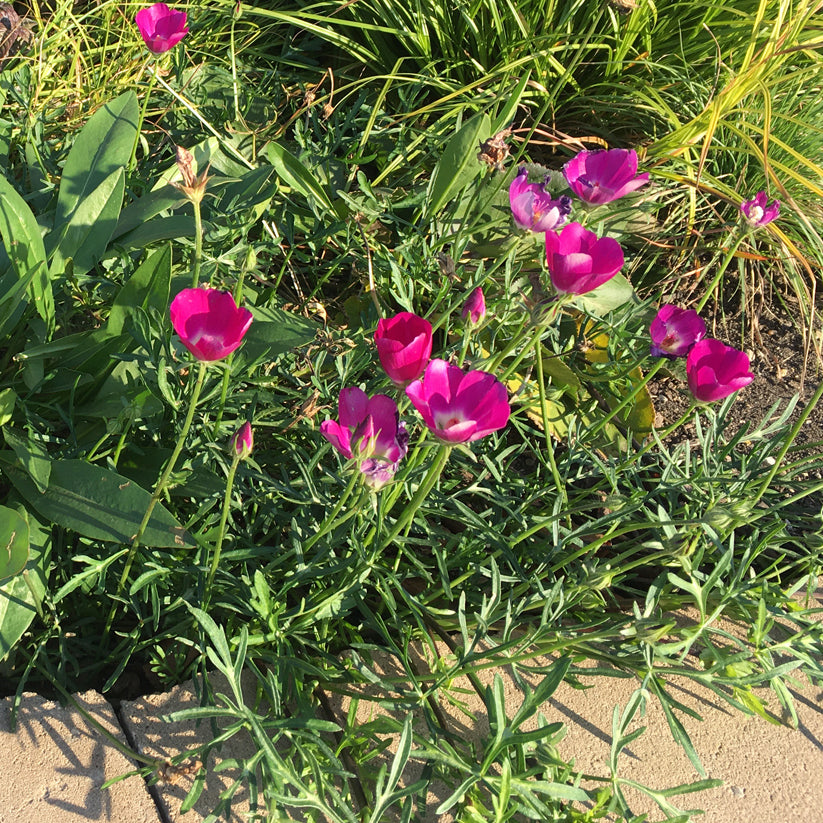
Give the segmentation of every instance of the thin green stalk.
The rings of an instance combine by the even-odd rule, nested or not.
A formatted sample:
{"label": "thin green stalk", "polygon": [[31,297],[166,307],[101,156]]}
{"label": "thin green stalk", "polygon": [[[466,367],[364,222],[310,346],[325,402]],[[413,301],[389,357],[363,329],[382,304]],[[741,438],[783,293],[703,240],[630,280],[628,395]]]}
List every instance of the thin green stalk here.
{"label": "thin green stalk", "polygon": [[234,110],[234,118],[236,122],[240,122],[239,90],[236,55],[236,50],[235,29],[237,20],[242,12],[242,7],[239,1],[233,10],[230,31],[230,54],[233,88]]}
{"label": "thin green stalk", "polygon": [[203,600],[203,610],[207,611],[213,582],[219,563],[222,551],[227,521],[231,503],[232,492],[237,468],[242,458],[240,454],[235,452],[228,474],[219,527],[205,588]]}
{"label": "thin green stalk", "polygon": [[400,533],[410,524],[415,514],[437,482],[448,460],[451,450],[451,445],[442,444],[439,448],[434,460],[427,473],[412,499],[407,505],[399,517],[390,533],[379,544],[378,554],[395,540]]}
{"label": "thin green stalk", "polygon": [[816,391],[792,427],[780,451],[775,459],[775,462],[751,502],[752,509],[760,501],[777,473],[781,468],[782,462],[792,443],[796,438],[801,428],[823,396],[823,382],[822,380]]}
{"label": "thin green stalk", "polygon": [[231,374],[231,367],[234,355],[233,351],[228,356],[225,362],[225,368],[223,373],[220,398],[214,424],[212,428],[212,435],[215,440],[218,436],[223,415],[228,392]]}
{"label": "thin green stalk", "polygon": [[641,382],[636,385],[605,417],[598,421],[596,425],[586,431],[587,438],[592,438],[598,434],[611,420],[625,408],[632,403],[648,384],[657,372],[661,369],[665,362],[665,358],[659,358],[658,360],[647,373]]}
{"label": "thin green stalk", "polygon": [[202,257],[203,235],[203,231],[200,200],[196,198],[191,198],[193,208],[195,224],[195,250],[192,280],[192,288],[197,288],[199,284]]}
{"label": "thin green stalk", "polygon": [[636,461],[652,448],[658,442],[663,441],[689,419],[699,405],[703,405],[699,401],[693,400],[685,413],[674,423],[665,429],[660,433],[654,432],[654,437],[649,439],[647,443],[631,457],[626,466]]}
{"label": "thin green stalk", "polygon": [[138,126],[128,165],[128,170],[133,171],[136,166],[136,154],[146,116],[148,105],[156,83],[156,77],[155,72],[150,69],[154,59],[151,55],[147,60],[143,70],[148,70],[150,78],[139,117]]}
{"label": "thin green stalk", "polygon": [[[200,360],[197,378],[192,391],[188,411],[175,448],[154,490],[138,530],[133,539],[117,589],[116,597],[120,596],[123,592],[140,543],[147,527],[152,514],[164,491],[185,443],[204,382],[207,366],[206,362]],[[116,606],[113,602],[106,626],[106,635],[113,621]]]}
{"label": "thin green stalk", "polygon": [[319,539],[332,530],[338,525],[337,518],[361,477],[361,473],[355,469],[351,473],[348,483],[343,493],[338,500],[334,508],[327,516],[314,535],[305,542],[303,546],[304,552],[311,548]]}
{"label": "thin green stalk", "polygon": [[[561,498],[563,508],[567,508],[568,500],[565,487],[560,476],[555,457],[554,448],[549,425],[549,413],[546,393],[541,341],[537,339],[534,344],[537,367],[538,388],[544,434],[546,443],[546,450],[552,474],[558,494]],[[566,519],[571,519],[569,514]]]}
{"label": "thin green stalk", "polygon": [[708,288],[697,305],[696,310],[700,312],[713,294],[725,272],[735,255],[742,241],[747,234],[742,231],[734,241],[723,259],[717,272]]}

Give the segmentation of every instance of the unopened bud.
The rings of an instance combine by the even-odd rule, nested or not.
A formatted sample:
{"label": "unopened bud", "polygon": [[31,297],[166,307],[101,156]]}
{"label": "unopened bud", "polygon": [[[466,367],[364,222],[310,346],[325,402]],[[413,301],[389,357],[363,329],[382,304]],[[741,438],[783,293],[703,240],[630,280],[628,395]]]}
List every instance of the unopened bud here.
{"label": "unopened bud", "polygon": [[198,203],[202,201],[208,179],[208,169],[198,176],[196,172],[196,163],[193,154],[183,147],[177,145],[176,150],[177,167],[183,180],[182,184],[171,183],[177,188],[193,203]]}
{"label": "unopened bud", "polygon": [[232,438],[231,443],[232,448],[237,457],[241,459],[245,459],[251,454],[253,447],[253,433],[251,425],[247,420],[241,427]]}
{"label": "unopened bud", "polygon": [[464,320],[468,318],[473,325],[478,324],[485,317],[486,311],[486,307],[484,295],[482,290],[479,286],[470,295],[465,304],[462,312],[462,316]]}

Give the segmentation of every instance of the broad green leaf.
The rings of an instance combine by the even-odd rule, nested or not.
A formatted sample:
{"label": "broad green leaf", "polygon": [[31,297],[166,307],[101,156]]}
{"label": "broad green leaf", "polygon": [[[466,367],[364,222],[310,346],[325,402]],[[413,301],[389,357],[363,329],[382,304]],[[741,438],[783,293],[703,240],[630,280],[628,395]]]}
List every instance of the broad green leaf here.
{"label": "broad green leaf", "polygon": [[108,334],[118,335],[123,332],[125,322],[135,311],[136,306],[148,311],[153,308],[164,314],[168,307],[171,276],[171,247],[167,245],[150,254],[132,275],[114,300],[105,329]]}
{"label": "broad green leaf", "polygon": [[131,203],[121,211],[116,227],[112,235],[112,239],[116,239],[147,223],[153,218],[165,211],[172,210],[187,202],[185,196],[176,188],[168,184],[158,189],[154,189]]}
{"label": "broad green leaf", "polygon": [[52,274],[62,272],[68,259],[72,259],[74,275],[85,274],[93,268],[103,256],[113,233],[122,206],[125,189],[125,174],[123,168],[118,168],[107,177],[77,205],[68,223],[59,230],[59,241],[56,230],[52,235],[57,246],[54,250],[51,265]]}
{"label": "broad green leaf", "polygon": [[[0,452],[0,466],[17,490],[40,515],[51,522],[92,539],[124,544],[132,541],[147,509],[151,495],[132,481],[116,473],[81,460],[59,460],[53,462],[49,487],[44,494],[40,493],[26,472],[5,454]],[[143,545],[151,547],[180,547],[193,545],[187,532],[167,509],[158,504],[154,509],[142,541]]]}
{"label": "broad green leaf", "polygon": [[610,312],[629,302],[634,299],[634,289],[624,275],[618,273],[607,282],[590,292],[575,298],[572,304],[580,307],[587,313],[597,317],[604,317]]}
{"label": "broad green leaf", "polygon": [[102,107],[91,117],[75,139],[63,169],[55,215],[54,230],[58,230],[70,221],[81,203],[111,175],[128,164],[138,131],[139,113],[137,95],[132,91],[128,91]]}
{"label": "broad green leaf", "polygon": [[195,225],[193,217],[186,215],[173,215],[166,217],[156,217],[117,238],[117,245],[128,250],[137,250],[146,248],[158,242],[178,239],[185,237],[195,237]]}
{"label": "broad green leaf", "polygon": [[30,279],[30,292],[38,313],[46,321],[49,337],[53,331],[55,324],[54,301],[48,269],[45,248],[40,229],[32,211],[23,199],[4,177],[0,177],[0,230],[2,234],[4,246],[14,269],[21,280]]}
{"label": "broad green leaf", "polygon": [[292,154],[280,144],[271,141],[265,148],[265,154],[274,167],[277,174],[286,185],[299,192],[310,201],[322,206],[325,210],[336,216],[335,210],[329,195],[319,182],[297,157]]}
{"label": "broad green leaf", "polygon": [[447,202],[472,182],[481,172],[481,164],[477,157],[479,143],[491,136],[491,127],[489,115],[483,113],[474,116],[449,140],[434,170],[430,186],[426,212],[429,217],[434,217]]}
{"label": "broad green leaf", "polygon": [[246,335],[241,352],[247,359],[254,360],[264,356],[271,357],[312,341],[318,330],[318,325],[314,322],[280,309],[252,307],[254,321]]}
{"label": "broad green leaf", "polygon": [[20,432],[6,427],[3,431],[4,438],[7,444],[15,453],[18,459],[42,494],[48,487],[51,470],[51,462],[46,451],[40,444],[33,441]]}
{"label": "broad green leaf", "polygon": [[17,575],[24,569],[29,557],[29,530],[28,525],[24,518],[14,510],[0,505],[0,581],[5,581]]}
{"label": "broad green leaf", "polygon": [[0,427],[5,426],[12,418],[15,405],[18,396],[12,388],[7,388],[0,391]]}

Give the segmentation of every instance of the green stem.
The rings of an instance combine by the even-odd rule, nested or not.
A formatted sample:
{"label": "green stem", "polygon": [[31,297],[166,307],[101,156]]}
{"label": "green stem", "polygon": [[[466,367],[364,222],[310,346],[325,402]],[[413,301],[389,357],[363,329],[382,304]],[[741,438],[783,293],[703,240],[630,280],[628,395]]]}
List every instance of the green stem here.
{"label": "green stem", "polygon": [[632,403],[648,384],[656,373],[661,369],[665,362],[665,358],[659,358],[641,381],[633,388],[631,392],[627,395],[602,419],[586,433],[587,438],[592,438],[598,434],[611,420],[625,408]]}
{"label": "green stem", "polygon": [[220,523],[205,588],[203,602],[203,611],[207,611],[210,598],[212,584],[220,561],[231,500],[236,471],[241,459],[240,455],[236,452],[229,469],[223,503]]}
{"label": "green stem", "polygon": [[334,508],[324,520],[315,534],[304,543],[303,548],[304,552],[311,548],[318,540],[338,525],[337,518],[361,477],[359,470],[355,469],[351,473],[348,483],[343,493],[338,500]]}
{"label": "green stem", "polygon": [[636,461],[652,448],[655,443],[664,440],[688,420],[701,403],[693,400],[686,412],[674,423],[665,429],[658,435],[655,431],[655,436],[651,438],[643,447],[636,452],[624,466],[628,465]]}
{"label": "green stem", "polygon": [[542,351],[542,344],[538,338],[535,342],[535,355],[537,367],[538,386],[539,396],[547,454],[553,478],[556,486],[557,492],[561,497],[564,509],[569,505],[565,486],[561,479],[554,454],[554,444],[552,440],[549,424],[549,413],[544,379],[544,371]]}
{"label": "green stem", "polygon": [[192,280],[192,288],[197,288],[199,284],[202,255],[203,237],[203,232],[201,210],[201,202],[194,197],[191,201],[193,206],[195,225],[195,250]]}
{"label": "green stem", "polygon": [[[237,19],[237,10],[232,14],[232,20],[230,30],[230,54],[233,83],[234,111],[236,123],[240,121],[239,91],[236,56],[235,29]],[[241,8],[239,2],[236,7],[236,10]]]}
{"label": "green stem", "polygon": [[136,154],[142,132],[143,125],[145,121],[148,105],[156,83],[156,76],[150,67],[153,62],[154,58],[150,57],[146,63],[144,69],[149,71],[150,79],[141,109],[138,126],[128,164],[128,170],[133,171],[136,166]]}
{"label": "green stem", "polygon": [[[185,443],[204,382],[207,366],[206,362],[200,360],[198,373],[189,403],[189,408],[174,450],[154,490],[138,530],[133,539],[122,575],[117,590],[118,598],[123,592],[140,543],[147,527],[152,514],[164,491]],[[115,607],[114,603],[105,628],[110,629],[113,618]]]}
{"label": "green stem", "polygon": [[823,396],[823,382],[822,380],[816,391],[790,430],[789,434],[776,458],[774,464],[755,495],[751,504],[752,508],[760,501],[780,468],[785,456],[806,420],[817,405]]}
{"label": "green stem", "polygon": [[411,500],[401,514],[390,533],[381,541],[377,554],[378,554],[395,540],[400,533],[410,524],[414,516],[439,479],[448,460],[451,450],[451,446],[445,444],[440,446],[436,456],[425,477]]}
{"label": "green stem", "polygon": [[225,367],[222,379],[220,399],[218,409],[216,415],[215,422],[212,429],[212,435],[214,439],[217,439],[225,407],[231,374],[231,369],[234,353],[230,353],[225,362]]}
{"label": "green stem", "polygon": [[721,263],[719,268],[710,285],[697,305],[696,309],[699,313],[708,301],[715,290],[747,233],[742,232],[732,244]]}

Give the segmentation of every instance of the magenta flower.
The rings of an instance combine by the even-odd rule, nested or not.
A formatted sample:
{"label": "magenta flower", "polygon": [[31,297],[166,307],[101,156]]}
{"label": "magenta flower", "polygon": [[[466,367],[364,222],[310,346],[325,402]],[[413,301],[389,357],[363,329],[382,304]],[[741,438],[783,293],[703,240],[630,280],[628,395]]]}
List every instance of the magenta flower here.
{"label": "magenta flower", "polygon": [[253,449],[253,431],[250,423],[247,420],[233,436],[231,440],[231,446],[237,457],[241,459],[247,458],[251,453]]}
{"label": "magenta flower", "polygon": [[701,340],[706,335],[706,327],[704,322],[694,310],[680,308],[671,304],[665,304],[660,309],[651,324],[650,329],[651,344],[650,351],[651,355],[657,357],[663,356],[673,358],[686,356],[694,344]]}
{"label": "magenta flower", "polygon": [[778,217],[780,209],[780,202],[776,199],[769,204],[766,191],[759,191],[752,200],[744,201],[739,208],[752,228],[758,228],[766,225],[774,220]]}
{"label": "magenta flower", "polygon": [[144,8],[137,12],[135,19],[139,31],[149,50],[155,54],[160,54],[170,50],[188,33],[186,13],[173,10],[164,3],[156,3],[151,6]]}
{"label": "magenta flower", "polygon": [[472,291],[463,308],[462,313],[463,320],[470,319],[471,324],[476,325],[485,317],[486,311],[486,307],[484,295],[482,288],[478,287]]}
{"label": "magenta flower", "polygon": [[211,288],[186,288],[176,295],[170,306],[170,317],[174,329],[187,349],[200,361],[220,361],[239,347],[253,319],[250,310],[237,306],[231,293]]}
{"label": "magenta flower", "polygon": [[422,380],[416,380],[406,388],[406,394],[422,417],[425,424],[437,438],[447,443],[462,443],[476,440],[504,427],[508,422],[510,410],[506,388],[496,377],[489,373],[477,370],[466,372],[456,365],[452,365],[441,359],[433,359],[428,365]]}
{"label": "magenta flower", "polygon": [[545,237],[548,267],[553,285],[558,292],[579,295],[589,292],[611,279],[624,265],[624,255],[621,247],[617,241],[610,237],[598,238],[596,234],[587,230],[579,223],[573,222],[564,227],[560,233],[546,232]]}
{"label": "magenta flower", "polygon": [[359,387],[348,387],[340,392],[338,405],[339,421],[327,420],[321,424],[320,433],[347,459],[358,459],[358,467],[367,485],[378,490],[394,476],[400,460],[405,456],[408,446],[408,435],[404,424],[400,422],[396,403],[388,396],[380,394],[370,398]]}
{"label": "magenta flower", "polygon": [[687,378],[690,389],[695,398],[702,402],[711,402],[722,399],[753,382],[754,376],[750,370],[750,361],[745,353],[714,339],[707,338],[697,342],[688,354],[686,365]]}
{"label": "magenta flower", "polygon": [[565,223],[571,211],[572,199],[565,195],[553,200],[545,189],[545,184],[528,183],[528,170],[522,165],[510,186],[509,193],[512,214],[515,222],[520,228],[539,233],[551,230]]}
{"label": "magenta flower", "polygon": [[637,175],[637,155],[634,150],[618,149],[591,152],[582,151],[565,164],[563,171],[570,188],[580,199],[592,204],[601,204],[613,201],[639,188],[649,180],[649,173]]}
{"label": "magenta flower", "polygon": [[432,326],[427,320],[409,312],[401,312],[391,318],[379,320],[374,337],[380,362],[390,379],[399,387],[403,387],[420,376],[430,359],[432,348]]}

